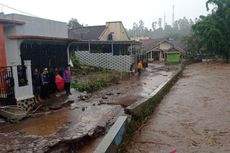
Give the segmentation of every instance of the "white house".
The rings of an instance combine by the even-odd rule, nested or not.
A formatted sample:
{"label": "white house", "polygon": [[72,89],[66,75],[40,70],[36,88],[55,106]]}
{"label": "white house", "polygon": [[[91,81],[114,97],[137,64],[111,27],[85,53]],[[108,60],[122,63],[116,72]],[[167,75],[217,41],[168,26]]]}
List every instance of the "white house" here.
{"label": "white house", "polygon": [[121,21],[114,21],[112,22],[106,22],[106,25],[94,26],[81,27],[73,29],[69,29],[69,38],[82,40],[80,42],[76,42],[71,45],[72,49],[76,54],[81,64],[101,67],[119,71],[123,71],[130,72],[130,65],[137,62],[137,53],[133,49],[134,45],[137,45],[141,43],[135,41],[131,41]]}
{"label": "white house", "polygon": [[[30,101],[33,97],[31,69],[41,65],[43,62],[43,66],[49,67],[50,63],[56,66],[54,61],[61,57],[56,56],[57,51],[61,51],[62,61],[63,66],[68,63],[68,58],[67,47],[69,42],[68,35],[67,24],[63,22],[56,21],[34,17],[16,14],[1,14],[0,17],[0,67],[0,82],[1,80],[0,89],[0,105],[5,105],[8,103],[7,100],[14,98],[18,103],[26,100]],[[11,78],[11,87],[9,87],[9,81],[7,82],[6,78]]]}

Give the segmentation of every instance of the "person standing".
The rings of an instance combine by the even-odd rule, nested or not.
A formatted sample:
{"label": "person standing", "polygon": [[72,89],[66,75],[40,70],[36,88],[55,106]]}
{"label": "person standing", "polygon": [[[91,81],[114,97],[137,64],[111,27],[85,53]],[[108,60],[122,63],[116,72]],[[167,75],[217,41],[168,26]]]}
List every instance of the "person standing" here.
{"label": "person standing", "polygon": [[49,99],[49,84],[50,80],[48,70],[46,67],[41,75],[42,88],[41,89],[41,98],[47,99],[48,97]]}
{"label": "person standing", "polygon": [[34,94],[35,98],[35,101],[36,103],[40,102],[40,98],[41,84],[41,79],[38,69],[34,69],[32,77],[33,89]]}
{"label": "person standing", "polygon": [[132,63],[130,67],[130,77],[131,77],[135,76],[135,63]]}
{"label": "person standing", "polygon": [[69,95],[71,94],[70,90],[71,78],[71,74],[70,65],[67,65],[64,71],[63,75],[64,83],[65,81],[65,86],[66,94]]}
{"label": "person standing", "polygon": [[142,61],[139,61],[137,65],[138,77],[138,79],[140,79],[142,71],[143,65],[142,66]]}

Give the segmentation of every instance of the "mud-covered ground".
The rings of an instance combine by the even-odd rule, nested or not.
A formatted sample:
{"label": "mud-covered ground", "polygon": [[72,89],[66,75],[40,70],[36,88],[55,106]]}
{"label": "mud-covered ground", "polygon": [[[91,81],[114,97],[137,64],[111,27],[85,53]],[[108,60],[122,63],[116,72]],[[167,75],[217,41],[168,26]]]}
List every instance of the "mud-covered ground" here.
{"label": "mud-covered ground", "polygon": [[184,153],[230,153],[230,64],[220,64],[218,63],[208,64],[201,63],[188,66],[183,73],[183,77],[177,82],[168,94],[167,94],[150,119],[140,130],[136,132],[130,144],[126,147],[125,152],[130,153],[167,153],[171,152]]}
{"label": "mud-covered ground", "polygon": [[[0,152],[15,152],[19,153],[34,152],[44,152],[51,151],[62,152],[74,151],[79,152],[79,147],[86,145],[80,152],[88,153],[92,152],[100,140],[95,141],[89,141],[104,134],[114,122],[119,115],[123,113],[123,107],[127,106],[141,99],[148,99],[150,94],[162,83],[170,77],[175,69],[169,72],[164,65],[159,64],[155,65],[151,65],[144,72],[142,77],[139,81],[136,76],[126,81],[122,81],[119,83],[92,94],[89,99],[84,101],[79,99],[78,97],[81,93],[74,91],[72,96],[64,97],[59,95],[56,97],[51,99],[45,107],[43,107],[43,111],[39,111],[28,118],[16,124],[4,123],[0,123]],[[73,104],[65,103],[72,100]],[[87,145],[88,141],[93,143]]]}

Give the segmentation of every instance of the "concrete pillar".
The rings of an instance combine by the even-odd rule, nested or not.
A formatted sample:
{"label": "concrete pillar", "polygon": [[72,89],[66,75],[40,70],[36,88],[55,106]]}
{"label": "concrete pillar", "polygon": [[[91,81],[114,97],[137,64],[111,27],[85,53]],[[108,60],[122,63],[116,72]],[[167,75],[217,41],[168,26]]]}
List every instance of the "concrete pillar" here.
{"label": "concrete pillar", "polygon": [[72,63],[69,61],[71,60],[70,57],[70,53],[69,49],[71,45],[71,44],[70,42],[67,46],[67,64],[68,64]]}
{"label": "concrete pillar", "polygon": [[4,29],[2,24],[0,24],[0,67],[4,67],[7,66],[6,53],[5,45],[4,34]]}
{"label": "concrete pillar", "polygon": [[113,48],[113,43],[111,43],[111,44],[112,56],[114,51]]}
{"label": "concrete pillar", "polygon": [[12,66],[13,72],[14,81],[15,85],[14,89],[15,93],[15,97],[17,101],[18,101],[26,99],[32,98],[34,97],[33,93],[32,80],[31,65],[31,61],[24,61],[24,63],[26,67],[26,71],[27,81],[28,81],[27,85],[23,86],[19,86],[19,83],[17,69],[17,65],[14,65]]}
{"label": "concrete pillar", "polygon": [[28,90],[31,92],[28,92],[28,96],[31,97],[33,97],[33,92],[32,77],[31,62],[30,60],[26,60],[25,62],[24,60],[24,63],[27,68],[26,70],[28,82]]}
{"label": "concrete pillar", "polygon": [[90,42],[88,44],[89,48],[89,52],[90,54],[91,50]]}

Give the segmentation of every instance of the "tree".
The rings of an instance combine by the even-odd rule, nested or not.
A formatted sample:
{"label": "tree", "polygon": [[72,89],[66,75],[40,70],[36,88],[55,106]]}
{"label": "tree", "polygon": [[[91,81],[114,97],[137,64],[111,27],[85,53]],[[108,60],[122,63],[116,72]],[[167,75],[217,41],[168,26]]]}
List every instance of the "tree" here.
{"label": "tree", "polygon": [[84,26],[80,24],[76,18],[71,18],[73,19],[69,20],[68,24],[68,28],[71,29],[80,28],[78,27],[82,27]]}
{"label": "tree", "polygon": [[198,47],[197,49],[203,54],[207,56],[219,56],[224,58],[227,62],[229,61],[230,51],[230,1],[228,0],[208,0],[206,3],[207,10],[209,10],[209,5],[212,4],[216,6],[212,11],[212,13],[206,16],[201,16],[197,23],[192,27],[193,33],[191,37],[196,37],[195,42]]}
{"label": "tree", "polygon": [[159,28],[162,28],[162,18],[159,18],[158,23]]}
{"label": "tree", "polygon": [[[175,21],[174,26],[174,27],[171,26],[166,24],[166,25],[163,30],[162,25],[162,20],[163,19],[159,18],[159,22],[153,21],[152,24],[152,29],[150,28],[149,30],[148,28],[144,26],[144,21],[142,20],[141,19],[138,23],[134,22],[133,25],[132,29],[130,29],[127,31],[130,36],[143,36],[155,38],[171,38],[175,40],[179,40],[183,38],[185,36],[191,33],[191,27],[194,23],[191,19],[183,18]],[[158,27],[157,25],[158,23]]]}
{"label": "tree", "polygon": [[140,35],[143,35],[144,33],[144,29],[145,29],[143,20],[140,20],[139,23],[139,31]]}
{"label": "tree", "polygon": [[155,21],[153,22],[152,23],[152,30],[155,31],[156,30],[156,26],[157,22]]}

